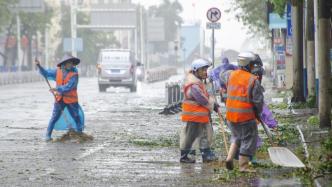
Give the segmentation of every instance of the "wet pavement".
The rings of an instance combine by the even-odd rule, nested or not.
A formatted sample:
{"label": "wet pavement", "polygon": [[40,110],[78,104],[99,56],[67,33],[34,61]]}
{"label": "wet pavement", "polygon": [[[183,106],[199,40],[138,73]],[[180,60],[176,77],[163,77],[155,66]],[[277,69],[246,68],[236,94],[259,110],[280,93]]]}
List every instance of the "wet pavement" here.
{"label": "wet pavement", "polygon": [[[166,116],[158,114],[165,105],[164,91],[165,82],[158,82],[150,84],[139,83],[137,93],[131,93],[127,88],[111,88],[105,93],[98,93],[97,80],[94,78],[81,78],[79,85],[79,101],[85,113],[86,127],[85,131],[94,136],[94,140],[85,143],[69,142],[64,143],[60,142],[53,143],[42,141],[50,117],[53,105],[53,97],[48,91],[47,85],[43,82],[15,85],[7,85],[0,88],[0,186],[225,186],[218,178],[218,172],[225,173],[220,164],[213,165],[209,164],[203,164],[199,156],[196,164],[180,164],[178,147],[174,142],[166,145],[162,143],[156,146],[150,145],[139,145],[132,140],[157,140],[162,141],[170,137],[176,137],[181,125],[178,114]],[[226,185],[229,186],[241,186],[245,185],[256,186],[303,186],[297,179],[282,179],[274,178],[272,173],[271,177],[263,178],[261,176],[239,177]],[[59,137],[65,132],[55,132],[54,137]],[[172,77],[170,81],[176,81],[182,77]]]}

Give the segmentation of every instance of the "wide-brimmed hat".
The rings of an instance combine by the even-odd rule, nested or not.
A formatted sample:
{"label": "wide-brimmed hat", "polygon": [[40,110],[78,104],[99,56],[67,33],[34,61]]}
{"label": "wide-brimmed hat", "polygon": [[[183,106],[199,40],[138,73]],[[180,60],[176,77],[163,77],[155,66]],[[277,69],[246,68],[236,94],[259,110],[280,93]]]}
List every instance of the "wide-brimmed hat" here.
{"label": "wide-brimmed hat", "polygon": [[69,61],[72,61],[74,65],[78,65],[80,63],[80,59],[77,58],[72,56],[73,55],[65,54],[61,60],[57,65],[59,67],[63,64]]}

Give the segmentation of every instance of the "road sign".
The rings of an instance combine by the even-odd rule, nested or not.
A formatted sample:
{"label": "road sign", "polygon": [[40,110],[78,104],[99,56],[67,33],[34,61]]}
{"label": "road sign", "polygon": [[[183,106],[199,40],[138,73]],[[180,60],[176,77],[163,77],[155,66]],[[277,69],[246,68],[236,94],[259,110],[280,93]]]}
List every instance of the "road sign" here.
{"label": "road sign", "polygon": [[207,22],[206,24],[206,28],[209,29],[220,29],[221,28],[221,24],[218,22],[214,22],[210,23],[212,22]]}
{"label": "road sign", "polygon": [[214,7],[210,8],[207,12],[207,17],[209,21],[213,22],[217,22],[221,17],[221,11],[217,8]]}

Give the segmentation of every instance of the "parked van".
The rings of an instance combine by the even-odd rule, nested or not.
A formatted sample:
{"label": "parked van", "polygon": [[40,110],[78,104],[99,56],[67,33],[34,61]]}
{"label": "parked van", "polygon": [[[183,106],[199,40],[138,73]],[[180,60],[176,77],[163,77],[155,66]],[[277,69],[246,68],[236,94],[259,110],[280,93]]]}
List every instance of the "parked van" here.
{"label": "parked van", "polygon": [[126,49],[102,49],[99,54],[98,65],[97,63],[98,71],[98,83],[100,92],[105,92],[108,87],[128,87],[131,92],[136,92],[137,88],[137,81],[136,70],[137,66],[134,55],[130,50]]}

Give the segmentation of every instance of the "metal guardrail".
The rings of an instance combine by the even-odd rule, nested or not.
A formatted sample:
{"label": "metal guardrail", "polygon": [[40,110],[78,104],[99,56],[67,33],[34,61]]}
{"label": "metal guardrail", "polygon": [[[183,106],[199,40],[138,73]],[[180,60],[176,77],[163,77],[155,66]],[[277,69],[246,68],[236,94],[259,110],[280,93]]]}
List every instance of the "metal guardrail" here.
{"label": "metal guardrail", "polygon": [[163,111],[158,114],[163,114],[168,115],[175,114],[181,111],[182,111],[181,107],[184,96],[182,89],[182,86],[180,82],[176,82],[172,83],[166,83],[165,86],[166,106]]}
{"label": "metal guardrail", "polygon": [[170,76],[178,74],[177,73],[177,69],[175,68],[170,67],[164,68],[166,67],[161,67],[159,68],[151,69],[147,70],[147,76],[146,78],[147,82],[153,82],[165,80],[169,78]]}
{"label": "metal guardrail", "polygon": [[26,72],[4,72],[0,73],[0,86],[12,84],[16,84],[33,82],[42,81],[43,79],[43,77],[36,71],[28,71]]}

